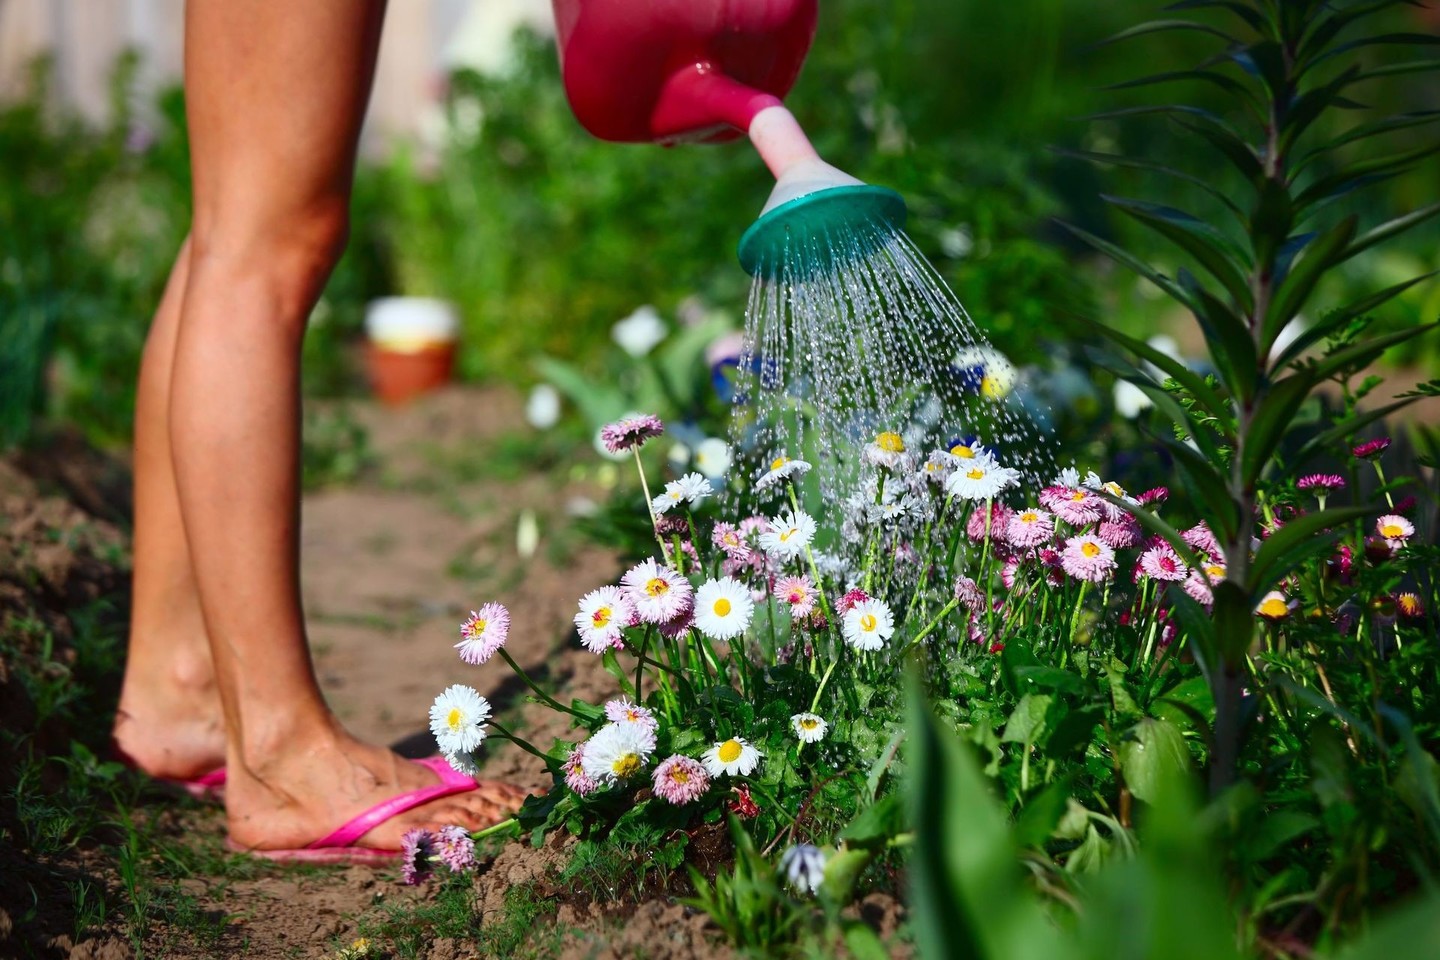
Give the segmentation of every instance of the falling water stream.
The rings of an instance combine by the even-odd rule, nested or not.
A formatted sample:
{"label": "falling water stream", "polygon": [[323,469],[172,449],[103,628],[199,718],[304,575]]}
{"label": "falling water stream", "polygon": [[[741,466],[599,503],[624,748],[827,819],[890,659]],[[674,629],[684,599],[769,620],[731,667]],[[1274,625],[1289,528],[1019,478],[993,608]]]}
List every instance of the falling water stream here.
{"label": "falling water stream", "polygon": [[[1054,475],[1053,446],[1018,399],[1025,392],[1018,373],[986,340],[950,288],[906,234],[886,223],[861,220],[811,236],[792,236],[777,262],[762,262],[755,274],[746,314],[745,347],[739,364],[732,430],[739,475],[753,481],[780,455],[811,461],[823,504],[839,504],[853,498],[865,482],[860,451],[882,431],[898,433],[917,468],[933,449],[947,449],[960,439],[977,439],[1033,484]],[[839,530],[843,511],[820,511],[821,526]]]}

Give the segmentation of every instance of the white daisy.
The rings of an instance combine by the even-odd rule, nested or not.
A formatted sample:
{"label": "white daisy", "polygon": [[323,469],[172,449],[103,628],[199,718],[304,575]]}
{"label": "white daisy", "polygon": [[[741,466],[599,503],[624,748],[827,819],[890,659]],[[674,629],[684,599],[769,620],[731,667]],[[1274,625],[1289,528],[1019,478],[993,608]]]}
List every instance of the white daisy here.
{"label": "white daisy", "polygon": [[672,507],[678,507],[686,502],[685,494],[678,481],[671,481],[666,483],[664,491],[652,499],[651,508],[658,515],[665,515]]}
{"label": "white daisy", "polygon": [[871,598],[855,603],[843,617],[843,631],[846,642],[858,650],[872,651],[880,649],[894,633],[893,613],[883,600]]}
{"label": "white daisy", "polygon": [[479,771],[479,766],[474,754],[470,752],[444,752],[443,757],[452,768],[461,774],[474,777]]}
{"label": "white daisy", "polygon": [[809,712],[795,714],[791,718],[792,727],[798,739],[805,743],[813,743],[823,739],[828,731],[828,723],[818,715]]}
{"label": "white daisy", "polygon": [[[692,472],[681,477],[676,483],[680,488],[688,504],[693,507],[698,505],[706,498],[712,495],[714,491],[710,481],[699,473]],[[670,487],[667,483],[667,492]]]}
{"label": "white daisy", "polygon": [[803,892],[814,893],[823,882],[825,866],[828,858],[819,848],[808,844],[801,844],[787,848],[780,861],[780,869],[794,889]]}
{"label": "white daisy", "polygon": [[778,485],[783,481],[798,479],[811,469],[811,464],[805,461],[797,459],[791,459],[782,453],[773,460],[769,470],[755,482],[754,491],[760,492]]}
{"label": "white daisy", "polygon": [[457,684],[446,689],[436,698],[430,710],[430,728],[442,753],[447,754],[472,753],[486,738],[484,726],[490,715],[490,707],[487,700],[471,687]]}
{"label": "white daisy", "polygon": [[780,560],[788,560],[801,556],[815,535],[817,527],[816,522],[802,510],[783,514],[771,520],[766,529],[759,535],[759,544],[768,555]]}
{"label": "white daisy", "polygon": [[946,480],[946,493],[967,500],[974,501],[992,499],[1005,490],[1018,483],[1019,475],[1015,470],[1000,465],[987,457],[982,458],[977,456],[958,467]]}
{"label": "white daisy", "polygon": [[581,767],[585,775],[603,784],[611,785],[629,779],[642,771],[656,744],[654,733],[640,723],[607,723],[585,743]]}
{"label": "white daisy", "polygon": [[733,737],[725,741],[715,743],[713,747],[706,751],[701,758],[703,764],[712,777],[717,777],[723,774],[738,775],[748,775],[755,769],[762,757],[761,753],[752,745],[742,738]]}
{"label": "white daisy", "polygon": [[932,452],[920,468],[920,473],[926,481],[942,486],[956,464],[956,458],[947,451],[938,450]]}
{"label": "white daisy", "polygon": [[898,432],[885,431],[878,434],[863,450],[863,457],[867,463],[887,468],[896,468],[906,460],[907,447],[903,438]]}
{"label": "white daisy", "polygon": [[749,589],[738,581],[729,577],[724,577],[704,583],[696,593],[694,614],[696,627],[704,634],[714,639],[727,640],[741,635],[749,625],[753,614],[754,602]]}
{"label": "white daisy", "polygon": [[1051,485],[1069,488],[1074,488],[1080,486],[1080,477],[1078,469],[1073,465],[1062,469]]}
{"label": "white daisy", "polygon": [[639,564],[624,574],[621,580],[622,591],[642,621],[657,624],[669,622],[685,610],[692,596],[693,589],[689,581],[675,571],[651,558]]}
{"label": "white daisy", "polygon": [[712,479],[723,477],[729,471],[732,461],[731,447],[722,439],[711,437],[702,441],[695,449],[694,464],[701,474]]}
{"label": "white daisy", "polygon": [[614,586],[604,586],[586,594],[579,602],[579,610],[573,619],[584,646],[593,653],[602,654],[608,649],[623,647],[622,629],[626,627],[634,614],[632,605],[619,588]]}

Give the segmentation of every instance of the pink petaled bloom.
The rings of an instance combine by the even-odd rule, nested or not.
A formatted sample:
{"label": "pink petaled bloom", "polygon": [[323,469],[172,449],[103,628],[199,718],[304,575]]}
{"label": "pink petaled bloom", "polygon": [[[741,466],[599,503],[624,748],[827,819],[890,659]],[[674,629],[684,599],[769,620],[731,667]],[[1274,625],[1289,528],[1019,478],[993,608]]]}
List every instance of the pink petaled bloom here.
{"label": "pink petaled bloom", "polygon": [[658,624],[673,620],[688,607],[694,589],[689,581],[677,572],[651,558],[633,567],[622,576],[621,585],[625,595],[643,622]]}
{"label": "pink petaled bloom", "polygon": [[1185,580],[1189,573],[1189,568],[1170,545],[1165,542],[1152,546],[1140,555],[1139,565],[1144,574],[1154,579],[1172,582],[1180,582]]}
{"label": "pink petaled bloom", "polygon": [[584,773],[583,758],[585,742],[576,745],[561,766],[565,773],[565,782],[567,787],[576,794],[583,797],[595,792],[599,787],[598,782]]}
{"label": "pink petaled bloom", "polygon": [[640,448],[649,439],[661,435],[664,431],[663,421],[653,415],[644,414],[625,418],[605,426],[601,429],[601,438],[607,450],[614,454]]}
{"label": "pink petaled bloom", "polygon": [[724,552],[728,559],[745,562],[751,559],[752,552],[739,529],[731,523],[717,522],[714,526],[712,533],[712,543],[718,548]]}
{"label": "pink petaled bloom", "polygon": [[1113,549],[1129,549],[1140,545],[1143,541],[1143,531],[1138,521],[1133,517],[1122,513],[1118,519],[1107,519],[1102,521],[1096,531],[1098,537]]}
{"label": "pink petaled bloom", "polygon": [[870,599],[869,595],[864,591],[859,589],[855,589],[848,592],[842,596],[836,604],[835,613],[841,617],[849,613],[852,607],[856,604]]}
{"label": "pink petaled bloom", "polygon": [[962,606],[973,611],[981,609],[984,605],[984,598],[976,581],[967,576],[962,575],[956,578],[953,589],[954,598]]}
{"label": "pink petaled bloom", "polygon": [[1194,526],[1182,532],[1181,536],[1183,541],[1195,551],[1203,553],[1212,558],[1217,558],[1223,555],[1223,551],[1217,539],[1211,531],[1205,521],[1202,520]]}
{"label": "pink petaled bloom", "polygon": [[1337,474],[1317,474],[1305,475],[1297,480],[1296,487],[1300,490],[1318,490],[1323,495],[1342,489],[1346,486],[1345,478]]}
{"label": "pink petaled bloom", "polygon": [[1425,613],[1423,603],[1415,592],[1402,592],[1396,596],[1396,607],[1401,616],[1406,619],[1422,619]]}
{"label": "pink petaled bloom", "polygon": [[1393,509],[1395,513],[1403,515],[1412,513],[1415,509],[1418,502],[1416,497],[1411,493],[1395,503]]}
{"label": "pink petaled bloom", "polygon": [[474,866],[476,861],[474,841],[469,832],[457,824],[441,828],[436,835],[435,839],[437,854],[440,861],[446,864],[452,872],[461,872]]}
{"label": "pink petaled bloom", "polygon": [[758,535],[768,529],[770,524],[769,519],[762,516],[751,516],[742,520],[739,525],[738,531],[743,539],[748,543],[752,543]]}
{"label": "pink petaled bloom", "polygon": [[689,521],[685,516],[667,515],[658,517],[655,524],[656,533],[667,540],[673,536],[677,535],[688,538],[689,533]]}
{"label": "pink petaled bloom", "polygon": [[1053,587],[1059,587],[1065,583],[1065,575],[1061,560],[1061,555],[1058,550],[1051,548],[1044,548],[1039,552],[1039,557],[1046,570],[1046,583]]}
{"label": "pink petaled bloom", "polygon": [[485,603],[478,611],[472,612],[460,629],[461,641],[455,645],[461,659],[468,664],[483,664],[505,645],[510,625],[509,611],[500,603]]}
{"label": "pink petaled bloom", "polygon": [[815,608],[816,594],[814,586],[808,575],[790,576],[780,578],[775,584],[774,593],[789,605],[792,619],[799,620],[808,617]]}
{"label": "pink petaled bloom", "polygon": [[584,646],[593,653],[601,655],[608,649],[624,649],[623,629],[633,625],[636,615],[635,609],[617,586],[604,586],[588,593],[580,600],[579,610],[573,618]]}
{"label": "pink petaled bloom", "polygon": [[1355,457],[1363,459],[1375,459],[1390,446],[1392,440],[1388,437],[1381,437],[1357,445],[1352,448],[1352,453]]}
{"label": "pink petaled bloom", "polygon": [[406,885],[415,885],[428,878],[432,870],[432,858],[435,853],[435,837],[429,830],[422,828],[415,828],[403,834],[401,839],[402,851],[401,878]]}
{"label": "pink petaled bloom", "polygon": [[1337,547],[1336,551],[1327,561],[1326,574],[1340,579],[1344,583],[1348,583],[1353,574],[1354,560],[1354,550],[1348,545],[1343,544]]}
{"label": "pink petaled bloom", "polygon": [[1097,537],[1088,535],[1079,535],[1068,538],[1060,557],[1062,567],[1067,574],[1078,579],[1095,583],[1103,582],[1113,573],[1117,566],[1113,549]]}
{"label": "pink petaled bloom", "polygon": [[[1006,535],[1013,510],[1004,504],[992,501],[989,513],[989,534],[992,540],[1004,540]],[[972,541],[983,541],[986,535],[986,513],[982,508],[972,512],[967,523],[967,534]]]}
{"label": "pink petaled bloom", "polygon": [[1373,564],[1377,565],[1390,559],[1396,551],[1394,543],[1386,538],[1378,537],[1368,537],[1364,546],[1366,559]]}
{"label": "pink petaled bloom", "polygon": [[1006,559],[1000,571],[1000,576],[1003,584],[1007,590],[1014,590],[1017,581],[1017,577],[1022,561],[1018,556],[1013,556]]}
{"label": "pink petaled bloom", "polygon": [[1169,494],[1168,488],[1161,486],[1147,490],[1136,497],[1137,504],[1144,506],[1163,503],[1168,500]]}
{"label": "pink petaled bloom", "polygon": [[674,755],[659,763],[653,774],[654,794],[675,806],[684,805],[700,798],[710,787],[710,776],[699,761],[680,755]]}
{"label": "pink petaled bloom", "polygon": [[1415,526],[1407,519],[1397,514],[1388,514],[1378,518],[1376,522],[1376,532],[1385,539],[1392,549],[1397,550],[1405,546],[1409,539],[1415,533]]}
{"label": "pink petaled bloom", "polygon": [[605,715],[610,722],[621,723],[631,723],[641,727],[652,733],[658,730],[658,721],[648,708],[632,702],[625,698],[617,698],[606,702],[604,709]]}
{"label": "pink petaled bloom", "polygon": [[672,640],[677,639],[686,633],[694,625],[694,600],[693,595],[687,595],[682,608],[669,620],[658,624],[659,632],[665,637]]}
{"label": "pink petaled bloom", "polygon": [[1034,548],[1050,542],[1054,534],[1054,517],[1049,511],[1038,509],[1023,509],[1011,515],[1006,532],[1006,537],[1013,546],[1021,548]]}
{"label": "pink petaled bloom", "polygon": [[1092,492],[1084,488],[1059,488],[1064,492],[1057,496],[1050,496],[1048,504],[1043,494],[1041,500],[1060,520],[1075,527],[1083,527],[1097,522],[1102,514],[1102,500]]}

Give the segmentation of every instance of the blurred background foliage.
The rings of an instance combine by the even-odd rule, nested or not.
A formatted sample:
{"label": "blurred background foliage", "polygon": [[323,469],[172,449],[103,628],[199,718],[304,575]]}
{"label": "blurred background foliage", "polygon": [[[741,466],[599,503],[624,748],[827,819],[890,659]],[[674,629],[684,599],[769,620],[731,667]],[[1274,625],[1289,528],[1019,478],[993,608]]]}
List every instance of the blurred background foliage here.
{"label": "blurred background foliage", "polygon": [[[1084,119],[1124,97],[1104,86],[1149,72],[1166,58],[1192,63],[1204,39],[1178,33],[1097,49],[1093,43],[1158,12],[1154,0],[1023,0],[1005,5],[944,0],[826,0],[812,54],[789,103],[826,158],[864,179],[898,188],[911,204],[910,232],[998,347],[1020,363],[1070,370],[1062,308],[1082,312],[1143,335],[1170,329],[1173,319],[1157,292],[1075,245],[1051,225],[1056,216],[1139,250],[1152,244],[1157,265],[1175,256],[1104,210],[1099,183],[1123,193],[1134,171],[1100,171],[1076,152],[1115,151],[1166,161],[1177,148],[1162,119]],[[696,302],[740,320],[749,282],[733,256],[734,244],[764,202],[770,179],[746,144],[674,148],[600,143],[581,130],[565,105],[553,44],[521,33],[512,67],[504,76],[453,75],[446,93],[446,133],[434,143],[394,143],[363,161],[357,175],[351,245],[315,313],[306,347],[306,386],[311,395],[343,395],[363,388],[354,350],[368,299],[391,293],[445,297],[459,304],[465,330],[459,369],[466,380],[533,383],[539,354],[560,357],[595,375],[605,374],[610,326],[642,303],[654,303],[667,317]],[[0,440],[21,440],[36,414],[76,422],[96,441],[121,444],[131,429],[134,375],[147,323],[188,223],[188,176],[182,93],[168,90],[152,109],[135,110],[133,57],[115,65],[112,119],[102,128],[47,109],[46,64],[37,62],[29,97],[0,107]],[[1340,273],[1331,283],[1369,289],[1440,266],[1434,225]],[[1410,174],[1381,183],[1347,201],[1372,222],[1429,201],[1440,170],[1433,157]],[[1436,101],[1433,75],[1398,76],[1372,85],[1369,105],[1390,110],[1430,110]],[[1063,417],[1080,408],[1090,422],[1110,417],[1109,380],[1083,382],[1048,398]],[[1421,284],[1388,308],[1387,323],[1413,323],[1440,313],[1440,284]],[[1172,203],[1204,217],[1214,213],[1209,197],[1171,189]],[[1424,29],[1419,11],[1393,13],[1395,30]],[[1176,92],[1200,106],[1219,99],[1203,87]],[[1390,140],[1396,150],[1424,142],[1421,127]],[[1434,376],[1437,358],[1413,353],[1403,359]],[[1316,301],[1339,300],[1348,290],[1320,291]]]}

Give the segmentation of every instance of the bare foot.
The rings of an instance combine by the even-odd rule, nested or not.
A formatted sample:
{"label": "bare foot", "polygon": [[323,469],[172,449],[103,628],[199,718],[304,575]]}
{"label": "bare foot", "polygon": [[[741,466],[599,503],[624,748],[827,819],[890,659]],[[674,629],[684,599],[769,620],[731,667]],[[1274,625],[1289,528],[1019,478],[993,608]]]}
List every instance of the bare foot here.
{"label": "bare foot", "polygon": [[[297,849],[326,836],[353,818],[395,796],[439,783],[435,772],[404,759],[389,750],[360,742],[337,728],[307,744],[291,743],[268,760],[230,769],[226,800],[231,841],[244,848],[260,850]],[[391,818],[360,838],[355,846],[385,850],[399,850],[403,833],[413,828],[458,825],[473,831],[496,824],[517,810],[528,794],[514,785],[483,780],[476,790],[441,798]]]}
{"label": "bare foot", "polygon": [[185,647],[178,647],[178,652],[160,664],[128,663],[112,734],[114,744],[137,768],[157,778],[188,780],[204,776],[225,764],[224,721],[210,658],[186,656]]}

